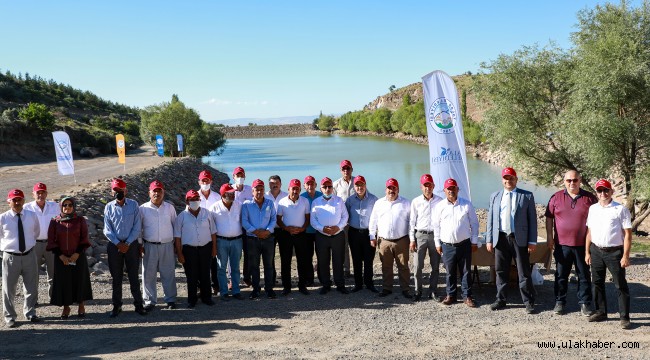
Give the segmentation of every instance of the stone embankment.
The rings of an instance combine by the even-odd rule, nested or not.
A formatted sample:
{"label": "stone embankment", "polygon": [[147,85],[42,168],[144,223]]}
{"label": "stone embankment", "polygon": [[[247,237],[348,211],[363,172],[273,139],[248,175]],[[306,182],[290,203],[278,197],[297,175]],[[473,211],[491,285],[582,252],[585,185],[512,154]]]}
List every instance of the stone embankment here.
{"label": "stone embankment", "polygon": [[315,135],[323,133],[320,131],[311,124],[288,124],[286,125],[264,125],[242,126],[232,126],[224,127],[220,129],[225,135],[228,138],[245,138],[268,137],[277,137],[291,135]]}
{"label": "stone embankment", "polygon": [[[213,190],[217,191],[221,185],[229,180],[228,176],[202,163],[200,159],[188,158],[182,158],[165,162],[158,166],[132,175],[127,175],[122,177],[127,184],[127,197],[136,200],[139,205],[149,201],[148,190],[149,184],[154,180],[160,180],[165,185],[165,201],[173,204],[177,212],[184,210],[185,206],[184,198],[187,191],[191,189],[198,189],[197,181],[199,173],[204,170],[210,171],[213,176]],[[77,210],[79,215],[84,216],[87,220],[90,240],[92,247],[87,250],[86,254],[93,276],[109,275],[106,248],[108,241],[103,234],[104,218],[104,209],[106,204],[113,200],[110,193],[110,187],[111,177],[99,182],[91,184],[87,187],[71,194],[77,201]]]}

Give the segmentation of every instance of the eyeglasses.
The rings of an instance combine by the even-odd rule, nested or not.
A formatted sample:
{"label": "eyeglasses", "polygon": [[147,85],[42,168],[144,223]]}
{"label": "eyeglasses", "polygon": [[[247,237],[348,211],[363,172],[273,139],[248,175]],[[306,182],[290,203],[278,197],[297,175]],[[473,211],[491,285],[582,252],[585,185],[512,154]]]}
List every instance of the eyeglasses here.
{"label": "eyeglasses", "polygon": [[325,185],[321,186],[323,189],[327,189],[332,188],[334,187],[330,185],[328,186]]}
{"label": "eyeglasses", "polygon": [[63,209],[64,208],[69,207],[73,207],[73,204],[67,203],[66,204],[62,204]]}
{"label": "eyeglasses", "polygon": [[565,182],[570,183],[576,183],[580,181],[579,179],[565,179]]}
{"label": "eyeglasses", "polygon": [[610,189],[605,188],[601,188],[596,190],[598,194],[599,193],[609,193],[610,191]]}

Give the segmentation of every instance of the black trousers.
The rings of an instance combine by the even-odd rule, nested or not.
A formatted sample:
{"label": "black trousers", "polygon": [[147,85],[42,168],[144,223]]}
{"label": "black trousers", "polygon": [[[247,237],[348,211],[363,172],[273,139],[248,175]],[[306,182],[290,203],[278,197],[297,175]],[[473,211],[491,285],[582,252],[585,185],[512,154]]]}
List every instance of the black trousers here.
{"label": "black trousers", "polygon": [[517,267],[520,293],[524,303],[534,304],[536,292],[532,283],[531,272],[531,268],[529,259],[528,246],[521,247],[517,245],[514,235],[506,236],[505,233],[500,232],[498,242],[495,248],[495,262],[497,295],[497,300],[506,302],[507,298],[507,288],[512,260],[514,258]]}
{"label": "black trousers", "polygon": [[331,287],[332,283],[330,279],[330,260],[332,263],[332,270],[334,279],[334,283],[337,287],[341,286],[345,286],[344,272],[343,268],[345,255],[344,256],[345,246],[345,233],[342,231],[333,236],[329,236],[319,233],[316,234],[316,252],[318,260],[318,274],[320,282],[325,287]]}
{"label": "black trousers", "polygon": [[618,293],[618,300],[619,314],[621,319],[629,319],[630,299],[630,295],[628,285],[625,276],[625,268],[620,267],[620,261],[623,255],[623,249],[608,252],[600,250],[598,247],[592,244],[590,248],[592,274],[593,294],[596,312],[607,313],[606,291],[605,290],[606,270],[609,270],[613,278],[613,281]]}
{"label": "black trousers", "polygon": [[[216,289],[219,289],[218,269],[218,264],[217,257],[213,257],[215,258],[211,258],[211,266],[210,264],[211,272],[210,270],[212,282],[212,287]],[[200,287],[200,282],[199,284],[199,289]]]}
{"label": "black trousers", "polygon": [[554,287],[555,301],[565,304],[566,302],[568,286],[568,279],[574,263],[578,280],[577,296],[580,304],[586,304],[590,305],[592,301],[591,276],[589,267],[585,261],[585,246],[568,246],[557,244],[554,250],[554,256],[556,263],[556,269]]}
{"label": "black trousers", "polygon": [[246,230],[242,228],[243,234],[242,242],[243,258],[243,268],[242,272],[243,280],[246,281],[250,282],[251,280],[251,276],[249,267],[248,250],[248,243],[247,239]]}
{"label": "black trousers", "polygon": [[209,302],[211,299],[210,273],[212,257],[212,242],[208,242],[206,245],[195,247],[187,245],[182,245],[182,252],[185,259],[184,268],[187,280],[188,303],[195,305],[198,299],[197,292],[197,287],[200,283],[201,297],[202,302]]}
{"label": "black trousers", "polygon": [[252,284],[253,290],[259,292],[260,290],[260,258],[261,256],[264,268],[264,279],[265,291],[269,291],[273,289],[274,281],[274,276],[273,259],[275,256],[275,241],[273,236],[263,240],[253,236],[247,236],[248,249],[249,269],[252,280]]}
{"label": "black trousers", "polygon": [[447,273],[446,278],[446,289],[447,295],[453,298],[457,298],[457,271],[461,271],[461,289],[463,300],[472,295],[471,288],[472,288],[471,265],[472,248],[470,240],[468,239],[462,242],[459,246],[454,246],[443,242],[441,245],[443,253],[442,258]]}
{"label": "black trousers", "polygon": [[376,248],[370,245],[369,230],[367,229],[358,229],[353,227],[349,227],[348,234],[348,240],[352,258],[355,286],[360,287],[365,284],[368,287],[373,286],[373,262],[376,252]]}
{"label": "black trousers", "polygon": [[[293,235],[284,230],[276,230],[281,261],[281,275],[282,285],[284,289],[291,289],[291,266],[294,250],[296,259],[298,276],[298,288],[306,287],[307,278],[307,274],[311,273],[313,279],[312,257],[309,257],[309,246],[305,232]],[[313,243],[311,246],[313,250]]]}
{"label": "black trousers", "polygon": [[127,273],[134,306],[137,308],[143,307],[143,299],[138,275],[140,263],[139,243],[135,241],[130,244],[127,253],[120,253],[116,245],[111,242],[108,243],[107,250],[109,269],[112,277],[112,304],[116,307],[122,306],[122,295],[123,271],[126,263]]}
{"label": "black trousers", "polygon": [[316,233],[305,233],[306,252],[305,257],[309,259],[309,265],[311,270],[305,274],[307,284],[314,284],[314,280],[315,276],[314,275],[313,260],[315,252],[315,243]]}

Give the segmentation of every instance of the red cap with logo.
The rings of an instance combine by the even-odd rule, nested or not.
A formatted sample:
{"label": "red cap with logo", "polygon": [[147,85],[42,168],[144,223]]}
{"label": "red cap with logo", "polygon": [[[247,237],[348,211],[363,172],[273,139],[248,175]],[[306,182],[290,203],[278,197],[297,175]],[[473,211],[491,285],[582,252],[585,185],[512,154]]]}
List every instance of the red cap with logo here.
{"label": "red cap with logo", "polygon": [[501,175],[502,173],[502,177],[509,176],[517,177],[517,175],[514,169],[510,167],[507,167],[503,169]]}
{"label": "red cap with logo", "polygon": [[319,184],[324,185],[328,183],[331,185],[332,184],[332,180],[328,177],[324,177]]}
{"label": "red cap with logo", "polygon": [[225,193],[230,192],[235,192],[235,190],[229,183],[225,183],[220,187],[220,191],[219,191],[221,196],[224,196]]}
{"label": "red cap with logo", "polygon": [[399,188],[399,185],[397,180],[393,178],[391,178],[386,181],[386,187],[388,187],[392,186],[398,188]]}
{"label": "red cap with logo", "polygon": [[124,189],[126,188],[126,184],[122,179],[118,178],[114,178],[111,183],[111,189],[115,189],[119,188],[120,189]]}
{"label": "red cap with logo", "polygon": [[289,183],[289,188],[297,187],[300,188],[301,186],[301,184],[299,180],[294,178]]}
{"label": "red cap with logo", "polygon": [[432,176],[429,174],[423,174],[420,179],[420,183],[423,185],[427,183],[435,184],[434,183]]}
{"label": "red cap with logo", "polygon": [[314,183],[316,182],[314,177],[310,175],[309,175],[304,178],[304,183],[306,184],[310,182],[314,182]]}
{"label": "red cap with logo", "polygon": [[361,175],[358,175],[354,178],[353,183],[355,185],[360,182],[364,184],[366,184],[366,182],[365,178]]}
{"label": "red cap with logo", "polygon": [[39,182],[34,185],[33,190],[34,192],[43,191],[47,191],[47,188],[45,184],[41,182]]}
{"label": "red cap with logo", "polygon": [[20,198],[24,199],[24,192],[19,189],[13,189],[8,192],[8,196],[7,199],[10,200],[16,198]]}
{"label": "red cap with logo", "polygon": [[236,174],[242,173],[245,177],[245,170],[241,167],[236,167],[233,171],[233,176],[238,175]]}
{"label": "red cap with logo", "polygon": [[188,200],[196,198],[200,198],[200,197],[199,193],[195,190],[192,189],[187,192],[185,196],[185,199]]}
{"label": "red cap with logo", "polygon": [[450,187],[458,187],[457,181],[452,178],[448,178],[450,179],[445,180],[444,185],[444,189],[446,189]]}
{"label": "red cap with logo", "polygon": [[264,186],[264,182],[260,179],[255,179],[252,183],[252,187],[255,188],[259,186]]}
{"label": "red cap with logo", "polygon": [[597,190],[600,188],[606,188],[610,190],[612,189],[612,186],[610,182],[605,179],[601,179],[597,181],[595,185],[595,189]]}
{"label": "red cap with logo", "polygon": [[340,167],[343,168],[344,166],[348,166],[348,167],[352,168],[352,165],[350,161],[348,160],[342,160],[340,163]]}
{"label": "red cap with logo", "polygon": [[201,171],[199,175],[199,180],[208,179],[212,180],[212,175],[209,171],[205,170],[203,171]]}
{"label": "red cap with logo", "polygon": [[154,181],[150,183],[149,190],[152,191],[150,190],[160,189],[164,189],[163,183],[157,180],[154,180]]}

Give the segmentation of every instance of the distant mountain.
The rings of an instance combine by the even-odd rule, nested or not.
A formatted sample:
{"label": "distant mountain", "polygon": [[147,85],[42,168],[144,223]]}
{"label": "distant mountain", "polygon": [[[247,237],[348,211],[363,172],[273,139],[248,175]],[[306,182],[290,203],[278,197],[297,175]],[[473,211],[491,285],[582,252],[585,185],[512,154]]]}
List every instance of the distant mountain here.
{"label": "distant mountain", "polygon": [[312,123],[314,119],[318,118],[320,115],[314,115],[310,116],[292,116],[288,117],[268,118],[242,118],[208,121],[212,123],[222,124],[226,126],[245,126],[251,123],[259,125],[278,125],[295,124]]}

